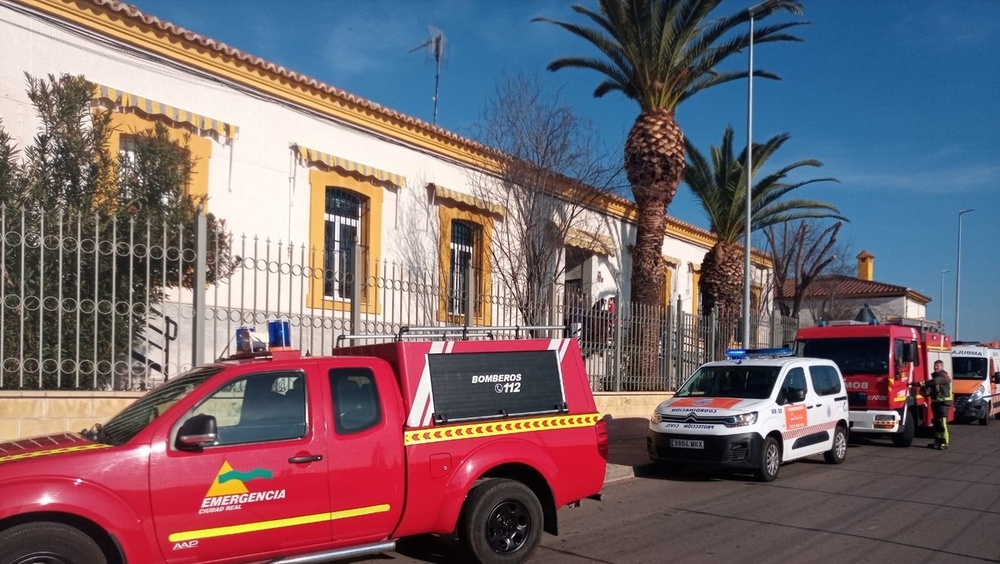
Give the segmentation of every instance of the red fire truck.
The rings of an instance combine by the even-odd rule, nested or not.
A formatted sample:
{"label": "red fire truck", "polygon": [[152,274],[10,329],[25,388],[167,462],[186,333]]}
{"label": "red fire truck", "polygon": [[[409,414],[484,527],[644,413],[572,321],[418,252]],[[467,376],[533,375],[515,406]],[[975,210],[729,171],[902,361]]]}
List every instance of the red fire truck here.
{"label": "red fire truck", "polygon": [[[846,381],[850,414],[850,432],[874,436],[890,435],[895,446],[906,447],[911,445],[917,429],[932,427],[931,401],[920,393],[919,385],[928,379],[935,360],[942,360],[948,373],[952,373],[951,338],[943,332],[939,322],[906,318],[891,318],[882,323],[833,322],[819,326],[799,329],[796,336],[795,350],[798,355],[831,359],[836,362]],[[949,414],[949,420],[953,419],[953,409]]]}

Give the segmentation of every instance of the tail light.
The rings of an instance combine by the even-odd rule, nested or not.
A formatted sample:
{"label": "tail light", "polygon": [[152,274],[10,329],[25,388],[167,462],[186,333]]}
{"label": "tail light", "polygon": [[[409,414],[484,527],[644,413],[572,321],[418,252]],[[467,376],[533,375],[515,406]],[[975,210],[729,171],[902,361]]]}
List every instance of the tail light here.
{"label": "tail light", "polygon": [[608,460],[609,451],[607,425],[604,419],[602,419],[597,422],[595,426],[597,437],[598,452],[603,459]]}

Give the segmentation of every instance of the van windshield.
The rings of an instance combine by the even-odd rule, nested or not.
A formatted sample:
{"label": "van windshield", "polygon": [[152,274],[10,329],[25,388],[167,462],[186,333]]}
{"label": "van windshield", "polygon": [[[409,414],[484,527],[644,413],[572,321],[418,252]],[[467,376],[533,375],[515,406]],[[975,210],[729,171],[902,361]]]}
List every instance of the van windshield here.
{"label": "van windshield", "polygon": [[753,399],[764,399],[770,397],[780,371],[779,367],[736,365],[732,366],[720,366],[702,367],[684,383],[674,396],[678,397],[723,397]]}
{"label": "van windshield", "polygon": [[952,360],[953,366],[953,379],[985,380],[987,373],[987,359],[983,358],[954,356]]}
{"label": "van windshield", "polygon": [[887,374],[889,367],[889,340],[885,338],[844,338],[840,339],[822,339],[804,340],[796,342],[796,355],[804,357],[812,357],[828,359],[836,363],[843,374]]}

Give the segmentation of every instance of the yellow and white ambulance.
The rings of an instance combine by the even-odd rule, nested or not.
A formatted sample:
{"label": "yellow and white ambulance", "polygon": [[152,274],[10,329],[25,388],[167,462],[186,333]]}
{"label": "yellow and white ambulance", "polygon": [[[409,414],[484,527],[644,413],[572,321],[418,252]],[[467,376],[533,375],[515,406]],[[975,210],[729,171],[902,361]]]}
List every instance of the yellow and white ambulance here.
{"label": "yellow and white ambulance", "polygon": [[953,371],[952,377],[956,420],[977,421],[981,425],[987,425],[990,418],[1000,419],[1000,391],[998,387],[1000,380],[1000,349],[976,342],[955,342],[952,349]]}

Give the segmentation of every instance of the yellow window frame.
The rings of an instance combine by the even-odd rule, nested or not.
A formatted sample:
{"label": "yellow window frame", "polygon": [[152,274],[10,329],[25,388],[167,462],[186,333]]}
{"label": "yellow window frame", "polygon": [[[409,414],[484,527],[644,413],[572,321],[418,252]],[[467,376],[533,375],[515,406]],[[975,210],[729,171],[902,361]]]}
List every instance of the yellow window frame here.
{"label": "yellow window frame", "polygon": [[439,200],[438,205],[440,228],[439,253],[439,270],[442,282],[439,291],[439,300],[437,321],[463,324],[465,317],[448,314],[448,292],[452,228],[452,221],[462,221],[477,225],[481,236],[477,241],[474,249],[476,261],[481,267],[481,275],[475,279],[476,293],[479,297],[473,304],[473,320],[476,325],[490,325],[492,320],[491,301],[489,295],[492,279],[488,249],[492,242],[494,222],[488,210],[465,209],[450,205],[448,200]]}
{"label": "yellow window frame", "polygon": [[673,276],[676,269],[680,263],[678,259],[667,256],[663,256],[664,266],[663,306],[665,311],[669,309],[673,303],[671,294],[673,287]]}
{"label": "yellow window frame", "polygon": [[[324,240],[326,188],[331,187],[344,189],[368,200],[368,216],[361,218],[360,232],[367,236],[368,248],[366,268],[369,277],[378,275],[378,259],[381,255],[382,213],[384,189],[334,169],[326,170],[310,168],[309,180],[310,186],[309,229],[309,271],[311,275],[306,301],[309,308],[339,311],[350,311],[350,300],[325,296],[323,287],[324,275]],[[380,297],[374,285],[370,285],[363,279],[356,282],[361,283],[361,311],[370,314],[381,314]]]}
{"label": "yellow window frame", "polygon": [[191,174],[185,187],[186,193],[196,199],[205,198],[205,212],[208,207],[207,203],[209,172],[209,163],[212,152],[212,140],[192,133],[186,128],[160,116],[152,115],[147,117],[136,113],[124,113],[117,111],[112,111],[110,124],[112,129],[109,138],[109,149],[116,159],[120,152],[122,136],[132,136],[154,130],[156,123],[161,123],[167,128],[169,139],[181,147],[186,147],[192,162]]}

